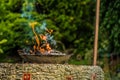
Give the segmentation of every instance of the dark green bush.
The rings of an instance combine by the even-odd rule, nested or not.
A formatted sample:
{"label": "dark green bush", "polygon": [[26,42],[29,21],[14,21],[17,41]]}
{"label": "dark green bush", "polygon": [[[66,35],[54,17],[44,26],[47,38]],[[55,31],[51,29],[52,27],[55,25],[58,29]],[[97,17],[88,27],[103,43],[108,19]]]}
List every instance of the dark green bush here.
{"label": "dark green bush", "polygon": [[[74,56],[77,56],[79,53],[83,59],[84,58],[86,50],[91,50],[93,47],[94,25],[95,5],[95,1],[89,0],[46,0],[38,0],[34,1],[32,5],[29,6],[30,7],[31,6],[31,9],[27,9],[26,7],[26,3],[24,2],[32,2],[32,0],[14,0],[16,1],[11,0],[7,0],[5,1],[1,1],[0,11],[1,11],[0,18],[1,23],[0,24],[0,30],[2,35],[0,35],[1,36],[0,39],[1,40],[4,38],[8,40],[8,42],[1,46],[4,46],[3,49],[5,53],[16,54],[17,54],[16,51],[23,48],[27,45],[26,42],[27,40],[30,44],[32,42],[30,36],[32,35],[31,30],[31,29],[28,24],[29,22],[34,21],[40,22],[41,25],[44,20],[45,20],[47,24],[47,28],[55,30],[53,34],[56,41],[59,41],[65,45],[66,49],[73,49]],[[27,13],[27,16],[21,17],[23,13]],[[31,18],[28,17],[31,16]]]}

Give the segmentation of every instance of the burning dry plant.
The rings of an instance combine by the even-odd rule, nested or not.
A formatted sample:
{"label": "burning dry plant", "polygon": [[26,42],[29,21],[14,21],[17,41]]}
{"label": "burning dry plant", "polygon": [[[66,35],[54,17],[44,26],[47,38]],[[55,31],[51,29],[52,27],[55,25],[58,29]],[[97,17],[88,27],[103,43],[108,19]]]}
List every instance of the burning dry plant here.
{"label": "burning dry plant", "polygon": [[40,34],[36,33],[35,29],[35,25],[39,24],[37,23],[39,22],[32,22],[28,24],[31,26],[31,27],[34,34],[35,44],[33,46],[33,50],[30,50],[31,55],[32,54],[36,54],[34,53],[38,52],[42,54],[44,54],[47,50],[47,53],[50,53],[51,49],[52,50],[49,42],[48,41],[48,34],[50,36],[53,31],[54,30],[47,30],[49,29],[45,28],[45,34]]}

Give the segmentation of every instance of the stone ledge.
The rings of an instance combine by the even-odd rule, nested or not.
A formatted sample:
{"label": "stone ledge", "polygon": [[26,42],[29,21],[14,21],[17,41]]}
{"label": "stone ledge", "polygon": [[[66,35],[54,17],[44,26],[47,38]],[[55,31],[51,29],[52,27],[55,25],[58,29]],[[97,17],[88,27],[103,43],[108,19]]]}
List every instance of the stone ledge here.
{"label": "stone ledge", "polygon": [[0,80],[23,80],[23,76],[25,73],[29,73],[31,76],[31,80],[91,80],[93,74],[97,75],[95,76],[95,80],[104,80],[104,73],[100,67],[98,66],[90,66],[74,65],[58,64],[21,64],[15,63],[17,64],[9,63],[0,63]]}

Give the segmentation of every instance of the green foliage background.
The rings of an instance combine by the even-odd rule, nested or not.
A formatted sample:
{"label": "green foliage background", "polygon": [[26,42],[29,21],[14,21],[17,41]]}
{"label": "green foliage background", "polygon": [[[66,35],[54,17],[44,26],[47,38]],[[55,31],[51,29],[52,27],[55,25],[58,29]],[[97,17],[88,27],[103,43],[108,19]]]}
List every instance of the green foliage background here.
{"label": "green foliage background", "polygon": [[[17,50],[31,45],[32,42],[30,36],[32,35],[31,30],[27,23],[29,23],[31,18],[31,21],[35,21],[40,22],[41,25],[43,20],[45,20],[47,24],[47,28],[55,30],[53,34],[56,41],[59,42],[57,46],[61,46],[61,43],[63,49],[59,48],[62,52],[63,51],[74,54],[70,61],[70,63],[77,64],[92,64],[93,52],[94,33],[95,15],[96,0],[0,0],[0,44],[0,56],[1,60],[0,61],[6,61],[6,56],[12,56],[17,55]],[[120,23],[120,1],[118,0],[112,0],[114,1],[108,0],[101,0],[100,17],[99,37],[98,62],[99,65],[104,66],[104,63],[103,56],[106,55],[110,61],[109,57],[114,54],[115,55],[120,55],[120,27],[119,29]],[[32,5],[33,9],[30,9],[26,10],[26,6],[25,1],[32,2]],[[21,17],[21,15],[25,12],[28,14],[26,17]],[[28,18],[29,14],[31,16],[32,16],[29,20]],[[120,66],[116,66],[114,70],[115,70]]]}
{"label": "green foliage background", "polygon": [[[93,41],[94,19],[95,10],[93,5],[95,5],[95,1],[87,0],[76,0],[78,1],[70,0],[71,1],[63,0],[55,0],[57,1],[51,0],[35,0],[37,1],[33,3],[34,9],[33,11],[27,11],[35,17],[33,17],[31,18],[39,22],[46,20],[47,26],[49,28],[54,30],[54,36],[55,40],[56,40],[63,44],[66,49],[74,49],[74,56],[76,56],[79,54],[84,57],[85,55],[85,50],[91,50],[93,46]],[[30,21],[26,18],[22,18],[21,15],[25,9],[24,0],[15,0],[17,1],[9,0],[4,0],[0,2],[2,5],[0,6],[1,10],[0,10],[2,14],[0,14],[0,19],[1,23],[0,24],[1,40],[4,38],[8,40],[8,42],[2,45],[4,47],[2,48],[5,54],[17,54],[17,50],[23,48],[28,37],[28,35],[27,35],[30,31],[30,29],[26,23]],[[32,2],[32,0],[27,0],[30,2]]]}

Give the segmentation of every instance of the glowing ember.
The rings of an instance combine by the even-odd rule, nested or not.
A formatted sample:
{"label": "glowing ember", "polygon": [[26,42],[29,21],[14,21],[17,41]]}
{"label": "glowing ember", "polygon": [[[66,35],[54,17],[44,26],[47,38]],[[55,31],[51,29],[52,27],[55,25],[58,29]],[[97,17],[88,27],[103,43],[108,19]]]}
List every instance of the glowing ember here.
{"label": "glowing ember", "polygon": [[[39,24],[37,22],[33,22],[29,24],[32,28],[32,30],[34,34],[34,38],[36,42],[37,43],[33,45],[33,50],[34,51],[30,50],[30,53],[36,54],[34,53],[38,52],[42,54],[45,54],[46,50],[49,54],[51,50],[52,50],[50,45],[47,41],[47,36],[43,34],[37,34],[35,31],[35,25]],[[46,27],[46,30],[47,34],[50,34],[50,36],[53,31],[54,30],[48,30]],[[42,43],[43,40],[44,43]]]}

